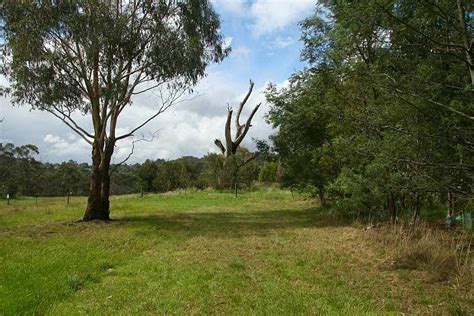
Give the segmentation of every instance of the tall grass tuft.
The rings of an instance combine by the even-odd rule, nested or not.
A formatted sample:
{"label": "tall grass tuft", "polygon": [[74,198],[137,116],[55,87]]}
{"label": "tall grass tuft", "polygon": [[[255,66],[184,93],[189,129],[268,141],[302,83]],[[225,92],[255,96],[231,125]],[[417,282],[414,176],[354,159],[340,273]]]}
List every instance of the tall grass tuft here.
{"label": "tall grass tuft", "polygon": [[472,233],[468,232],[452,231],[426,225],[421,225],[415,228],[406,226],[400,226],[396,228],[390,227],[382,227],[375,229],[370,233],[371,237],[375,239],[382,244],[386,253],[386,258],[385,263],[389,268],[399,270],[414,270],[422,272],[427,276],[426,281],[431,282],[452,282],[454,286],[468,290],[471,288],[473,275],[473,254],[470,246],[472,242]]}

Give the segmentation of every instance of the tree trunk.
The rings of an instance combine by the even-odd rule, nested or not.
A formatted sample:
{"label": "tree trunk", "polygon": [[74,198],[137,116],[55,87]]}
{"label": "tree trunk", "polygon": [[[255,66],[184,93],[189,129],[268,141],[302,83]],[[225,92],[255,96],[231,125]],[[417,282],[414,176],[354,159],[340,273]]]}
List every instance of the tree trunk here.
{"label": "tree trunk", "polygon": [[448,216],[447,220],[448,226],[455,226],[456,222],[455,220],[454,201],[454,195],[452,192],[448,192],[448,201],[447,199],[448,205]]}
{"label": "tree trunk", "polygon": [[421,205],[420,204],[420,197],[417,193],[416,198],[416,199],[414,203],[413,210],[412,225],[415,226],[416,224],[416,222],[420,214]]}
{"label": "tree trunk", "polygon": [[319,187],[318,190],[318,195],[320,200],[320,204],[321,206],[325,205],[326,201],[324,191],[325,190],[321,187]]}
{"label": "tree trunk", "polygon": [[449,192],[448,195],[448,216],[450,216],[450,217],[454,215],[454,197],[452,192]]}
{"label": "tree trunk", "polygon": [[397,224],[397,210],[395,202],[395,198],[393,193],[390,193],[388,203],[388,207],[391,213],[392,220],[392,224],[395,225]]}
{"label": "tree trunk", "polygon": [[[109,215],[110,211],[110,203],[109,199],[110,195],[110,164],[112,156],[115,143],[113,139],[109,139],[106,143],[104,154],[104,158],[102,170],[102,182],[101,201],[102,207]],[[108,220],[108,215],[107,218]]]}
{"label": "tree trunk", "polygon": [[101,156],[100,144],[94,141],[92,153],[92,172],[89,183],[89,193],[87,207],[83,219],[84,221],[97,220],[109,220],[109,200],[110,178],[109,173],[110,157],[106,157],[107,149],[104,153],[104,157]]}
{"label": "tree trunk", "polygon": [[235,196],[237,199],[238,195],[238,174],[239,170],[237,169],[234,175],[234,182]]}

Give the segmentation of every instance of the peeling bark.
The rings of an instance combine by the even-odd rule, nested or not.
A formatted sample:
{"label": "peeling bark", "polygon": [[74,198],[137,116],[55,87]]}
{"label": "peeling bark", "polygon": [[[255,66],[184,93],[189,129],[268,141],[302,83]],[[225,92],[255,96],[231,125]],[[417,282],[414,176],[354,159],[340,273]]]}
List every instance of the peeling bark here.
{"label": "peeling bark", "polygon": [[110,204],[109,200],[110,192],[110,164],[115,142],[110,139],[103,146],[98,142],[94,142],[92,154],[92,171],[89,182],[89,194],[87,206],[85,214],[83,218],[84,221],[97,220],[110,220]]}
{"label": "peeling bark", "polygon": [[103,181],[101,166],[101,155],[99,146],[100,146],[96,140],[93,145],[92,156],[92,172],[89,181],[89,194],[88,198],[87,207],[83,219],[84,221],[97,220],[109,220],[109,210],[104,210],[102,203],[102,179]]}

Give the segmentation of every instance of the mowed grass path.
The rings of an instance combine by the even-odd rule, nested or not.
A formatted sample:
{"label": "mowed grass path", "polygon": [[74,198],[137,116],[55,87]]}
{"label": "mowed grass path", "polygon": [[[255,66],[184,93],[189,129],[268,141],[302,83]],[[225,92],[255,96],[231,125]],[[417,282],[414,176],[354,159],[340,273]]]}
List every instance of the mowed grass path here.
{"label": "mowed grass path", "polygon": [[452,283],[428,283],[421,280],[414,271],[386,270],[384,251],[369,238],[361,227],[348,224],[317,209],[313,201],[283,191],[247,192],[236,198],[230,193],[194,192],[163,195],[113,197],[111,202],[113,221],[105,222],[80,223],[86,199],[73,197],[71,204],[65,206],[65,199],[54,198],[40,199],[37,206],[33,199],[14,201],[11,206],[0,205],[0,314],[155,314],[166,313],[189,314],[353,314],[376,313],[448,313],[460,306],[468,312],[472,301],[460,300]]}

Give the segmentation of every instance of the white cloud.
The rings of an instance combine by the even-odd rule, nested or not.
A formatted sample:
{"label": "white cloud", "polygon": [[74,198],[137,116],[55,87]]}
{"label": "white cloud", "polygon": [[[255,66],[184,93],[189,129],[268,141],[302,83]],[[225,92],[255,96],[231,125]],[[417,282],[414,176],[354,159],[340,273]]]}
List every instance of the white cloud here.
{"label": "white cloud", "polygon": [[[157,136],[152,142],[139,142],[135,143],[134,153],[129,162],[138,162],[147,159],[174,159],[178,157],[189,155],[200,157],[209,153],[218,151],[214,144],[214,138],[224,139],[224,127],[227,114],[227,103],[235,109],[246,94],[248,88],[246,84],[240,88],[236,88],[228,78],[217,72],[212,74],[200,83],[198,90],[202,95],[193,101],[179,105],[161,115],[149,125],[135,135],[135,140],[143,137],[148,138],[153,134]],[[267,139],[273,131],[270,125],[266,123],[264,118],[270,107],[265,101],[264,92],[267,82],[255,88],[245,107],[240,120],[245,121],[256,104],[263,103],[252,121],[252,127],[242,145],[252,150],[256,148],[251,138]],[[122,114],[121,128],[125,130],[129,129],[145,119],[151,113],[151,109],[144,106],[135,105]],[[128,156],[132,147],[132,139],[126,139],[119,143],[114,155],[114,162],[120,161]],[[282,82],[278,87],[284,86],[287,82]]]}
{"label": "white cloud", "polygon": [[[212,72],[197,87],[202,96],[189,102],[179,104],[158,117],[135,135],[135,140],[144,137],[148,139],[155,132],[156,138],[152,141],[135,143],[134,153],[128,163],[142,162],[146,159],[173,159],[186,155],[190,155],[200,157],[211,152],[217,152],[214,142],[215,138],[224,139],[224,128],[227,112],[227,103],[236,108],[247,91],[248,86],[246,81],[237,83],[231,75],[218,72]],[[5,98],[0,103],[0,116],[5,116],[5,122],[0,125],[0,139],[9,139],[18,145],[31,143],[39,146],[40,152],[40,160],[55,162],[66,161],[71,159],[81,162],[90,162],[90,145],[49,114],[39,111],[28,111],[28,107],[13,108]],[[266,83],[255,87],[254,91],[242,115],[242,122],[246,119],[255,105],[262,101],[262,105],[254,118],[252,127],[242,145],[251,149],[255,149],[252,138],[266,139],[272,132],[272,128],[265,123],[264,116],[268,110],[263,93]],[[155,111],[152,106],[154,98],[150,97],[147,102],[136,102],[131,106],[126,108],[119,119],[119,125],[116,132],[118,136],[128,132],[134,127],[148,118]],[[118,142],[113,158],[115,162],[119,162],[128,156],[132,148],[132,138]],[[91,117],[77,116],[81,123],[86,126]]]}
{"label": "white cloud", "polygon": [[248,47],[244,46],[239,46],[237,47],[232,49],[231,56],[231,57],[236,58],[246,58],[251,54],[251,50]]}
{"label": "white cloud", "polygon": [[277,36],[270,45],[270,48],[279,48],[277,49],[285,48],[297,42],[293,37],[289,36],[285,37]]}
{"label": "white cloud", "polygon": [[224,48],[228,48],[231,47],[233,39],[232,37],[226,37],[224,38],[224,42],[223,46]]}
{"label": "white cloud", "polygon": [[293,1],[275,0],[258,0],[253,2],[250,9],[250,14],[253,18],[252,28],[256,35],[260,35],[284,29],[287,25],[295,23],[303,19],[314,11],[315,4],[316,4],[314,0],[297,0]]}
{"label": "white cloud", "polygon": [[56,159],[67,160],[71,159],[71,157],[87,157],[87,155],[90,151],[90,145],[81,138],[69,133],[67,135],[67,139],[61,137],[57,135],[49,134],[46,135],[43,140],[45,143],[50,145],[45,152],[41,154],[48,156],[52,156]]}
{"label": "white cloud", "polygon": [[258,36],[276,31],[282,30],[287,26],[302,20],[313,12],[317,1],[313,0],[254,0],[249,2],[241,0],[212,0],[218,11],[226,12],[250,20],[251,33]]}
{"label": "white cloud", "polygon": [[218,9],[231,13],[239,15],[243,14],[245,5],[243,0],[212,0],[213,5]]}
{"label": "white cloud", "polygon": [[62,139],[58,136],[53,135],[51,134],[47,134],[43,140],[46,143],[50,144],[54,144],[62,141]]}

